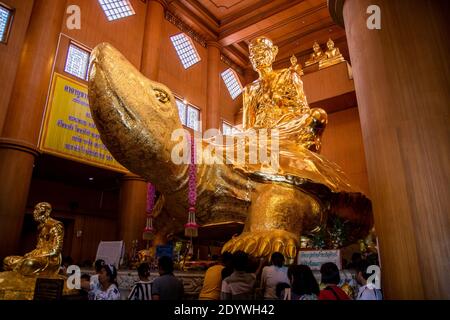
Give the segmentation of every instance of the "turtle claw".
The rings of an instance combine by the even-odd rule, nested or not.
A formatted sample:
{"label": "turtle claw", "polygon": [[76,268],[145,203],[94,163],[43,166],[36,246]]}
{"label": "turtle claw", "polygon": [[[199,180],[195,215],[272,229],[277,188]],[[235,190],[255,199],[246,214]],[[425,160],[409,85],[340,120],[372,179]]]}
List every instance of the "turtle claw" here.
{"label": "turtle claw", "polygon": [[233,238],[224,245],[222,252],[229,252],[233,253],[237,251],[243,251],[255,257],[270,257],[273,252],[280,252],[288,259],[295,259],[299,245],[299,241],[293,233],[283,230],[279,230],[244,232],[240,235]]}

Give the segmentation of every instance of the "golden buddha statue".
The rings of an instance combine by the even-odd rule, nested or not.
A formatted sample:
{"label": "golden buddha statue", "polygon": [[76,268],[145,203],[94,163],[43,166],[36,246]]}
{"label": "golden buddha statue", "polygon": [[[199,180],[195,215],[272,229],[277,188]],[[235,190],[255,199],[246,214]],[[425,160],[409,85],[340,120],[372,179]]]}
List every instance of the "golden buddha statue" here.
{"label": "golden buddha statue", "polygon": [[345,61],[344,57],[343,57],[338,48],[334,47],[334,42],[333,42],[330,37],[327,42],[327,46],[328,50],[325,53],[325,59],[321,60],[319,63],[319,69],[321,69]]}
{"label": "golden buddha statue", "polygon": [[[243,95],[243,130],[267,128],[280,130],[284,132],[290,132],[288,139],[294,141],[312,151],[320,151],[320,139],[327,122],[327,115],[325,111],[319,108],[310,109],[303,90],[303,84],[300,78],[301,70],[298,66],[295,56],[291,57],[291,67],[286,69],[273,70],[272,66],[279,48],[274,45],[270,39],[264,37],[260,37],[250,43],[249,48],[250,53],[249,57],[254,70],[259,73],[259,78],[244,88]],[[292,127],[296,126],[295,130],[287,130],[287,126]]]}
{"label": "golden buddha statue", "polygon": [[4,259],[3,264],[5,271],[16,271],[21,274],[26,276],[37,275],[54,275],[58,273],[61,263],[61,253],[64,235],[64,228],[62,223],[50,217],[50,213],[52,209],[50,204],[46,202],[41,202],[35,206],[33,214],[35,221],[39,223],[38,229],[39,233],[36,249],[22,256],[9,256]]}
{"label": "golden buddha statue", "polygon": [[319,62],[320,61],[325,58],[325,55],[321,49],[319,44],[318,44],[316,40],[313,45],[313,53],[311,53],[310,58],[310,59],[305,62],[305,66],[309,66]]}

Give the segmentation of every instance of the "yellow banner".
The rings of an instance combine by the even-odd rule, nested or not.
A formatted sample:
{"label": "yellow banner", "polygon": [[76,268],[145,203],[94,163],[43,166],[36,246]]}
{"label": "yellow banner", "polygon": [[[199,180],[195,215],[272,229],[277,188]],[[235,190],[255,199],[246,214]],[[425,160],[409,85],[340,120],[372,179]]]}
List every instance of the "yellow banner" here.
{"label": "yellow banner", "polygon": [[127,170],[118,163],[112,156],[102,142],[91,115],[88,100],[88,90],[86,85],[75,81],[58,73],[54,73],[40,143],[41,150],[47,153],[101,167],[126,172]]}

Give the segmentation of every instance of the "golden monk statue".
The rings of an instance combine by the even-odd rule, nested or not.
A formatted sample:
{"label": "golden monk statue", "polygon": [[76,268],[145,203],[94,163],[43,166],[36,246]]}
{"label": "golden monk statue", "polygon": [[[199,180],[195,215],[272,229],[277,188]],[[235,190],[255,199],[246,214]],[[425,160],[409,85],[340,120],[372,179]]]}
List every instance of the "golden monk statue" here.
{"label": "golden monk statue", "polygon": [[259,78],[244,88],[243,95],[243,129],[283,129],[291,122],[302,118],[302,124],[298,126],[297,130],[292,130],[288,138],[313,151],[319,151],[321,146],[320,139],[327,122],[327,116],[325,111],[318,108],[310,110],[303,89],[303,85],[296,64],[296,57],[291,58],[292,67],[280,70],[273,70],[272,66],[279,48],[274,45],[270,39],[264,37],[260,37],[250,43],[249,48],[250,54],[249,58],[254,70],[258,72]]}
{"label": "golden monk statue", "polygon": [[4,259],[3,263],[5,271],[16,271],[25,276],[48,275],[50,276],[58,273],[61,263],[61,253],[64,235],[64,228],[62,223],[50,217],[50,213],[52,209],[50,204],[46,202],[41,202],[36,205],[34,209],[33,216],[36,222],[39,223],[38,229],[39,233],[36,249],[22,256],[9,256]]}
{"label": "golden monk statue", "polygon": [[[337,216],[343,220],[348,228],[348,237],[343,240],[343,245],[348,245],[367,235],[373,223],[370,200],[349,184],[347,179],[338,166],[320,155],[320,137],[326,125],[326,113],[321,109],[310,109],[305,96],[298,68],[292,67],[280,70],[273,70],[272,65],[278,50],[268,38],[259,38],[250,43],[250,61],[260,77],[244,89],[243,104],[243,131],[231,135],[233,143],[222,144],[211,138],[196,141],[197,158],[196,165],[196,219],[203,227],[233,223],[245,223],[243,232],[226,243],[222,250],[234,252],[241,249],[256,257],[267,257],[278,250],[289,259],[294,259],[300,244],[300,235],[308,236],[331,227]],[[164,242],[168,234],[182,232],[189,210],[188,196],[189,174],[189,163],[177,160],[179,155],[190,154],[182,146],[186,145],[186,134],[179,119],[175,99],[169,88],[160,83],[147,79],[119,52],[109,44],[103,43],[96,46],[91,55],[89,78],[89,100],[92,115],[102,140],[116,160],[131,171],[151,182],[165,196],[164,210],[155,222],[157,232],[153,245]],[[251,155],[252,139],[246,139],[256,132],[268,133],[263,140],[267,143],[268,149],[278,160],[278,166],[271,166],[261,161],[253,162],[248,161],[242,162],[232,157],[236,152],[224,152],[243,145],[246,158]],[[221,157],[227,154],[226,163]]]}
{"label": "golden monk statue", "polygon": [[345,61],[344,57],[343,57],[338,48],[334,47],[334,42],[333,42],[330,37],[327,43],[327,47],[328,49],[325,53],[325,59],[321,60],[319,63],[319,69],[327,67],[341,62]]}
{"label": "golden monk statue", "polygon": [[316,40],[313,45],[313,53],[311,53],[310,58],[310,59],[305,62],[305,66],[309,66],[319,62],[320,61],[325,58],[325,55],[321,49],[319,44],[318,44]]}

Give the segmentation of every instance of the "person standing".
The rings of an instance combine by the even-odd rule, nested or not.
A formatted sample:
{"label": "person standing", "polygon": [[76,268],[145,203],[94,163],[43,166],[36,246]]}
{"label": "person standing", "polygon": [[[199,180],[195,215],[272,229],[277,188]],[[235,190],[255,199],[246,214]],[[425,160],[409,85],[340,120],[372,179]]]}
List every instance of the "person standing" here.
{"label": "person standing", "polygon": [[380,289],[376,287],[373,283],[367,282],[370,275],[367,272],[368,267],[370,266],[369,263],[362,259],[356,268],[356,280],[361,286],[356,297],[356,300],[382,300],[382,294]]}
{"label": "person standing", "polygon": [[160,276],[153,281],[152,290],[152,300],[182,300],[184,293],[184,289],[183,284],[181,280],[174,276],[173,272],[174,268],[172,258],[165,256],[159,258],[158,263],[159,272]]}
{"label": "person standing", "polygon": [[350,300],[350,298],[338,285],[340,282],[340,275],[338,267],[333,262],[327,262],[329,263],[324,263],[321,267],[320,271],[321,275],[321,281],[324,286],[324,289],[320,291],[319,300]]}
{"label": "person standing", "polygon": [[274,252],[271,257],[271,261],[272,265],[264,267],[262,271],[261,282],[261,288],[263,292],[264,299],[278,299],[276,292],[276,288],[279,283],[290,283],[287,275],[288,267],[283,266],[284,262],[284,256],[279,252]]}
{"label": "person standing", "polygon": [[145,262],[140,264],[137,270],[138,271],[139,281],[133,286],[131,291],[128,297],[128,300],[152,300],[152,283],[149,278],[150,276],[150,267],[148,263]]}
{"label": "person standing", "polygon": [[219,300],[220,298],[222,279],[222,273],[225,267],[226,262],[229,261],[232,256],[230,252],[226,252],[222,254],[220,263],[210,267],[206,272],[204,279],[203,286],[199,295],[199,300]]}

